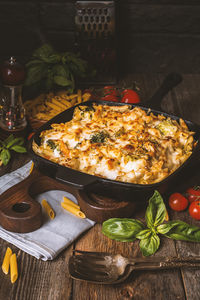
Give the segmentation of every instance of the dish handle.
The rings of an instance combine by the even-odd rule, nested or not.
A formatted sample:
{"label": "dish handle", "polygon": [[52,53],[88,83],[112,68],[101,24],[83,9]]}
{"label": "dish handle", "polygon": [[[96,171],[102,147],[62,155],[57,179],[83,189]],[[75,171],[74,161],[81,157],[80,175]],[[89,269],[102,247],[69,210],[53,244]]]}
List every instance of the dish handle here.
{"label": "dish handle", "polygon": [[179,73],[173,72],[171,73],[170,73],[166,76],[161,85],[151,98],[146,102],[150,107],[150,108],[162,111],[161,106],[161,102],[165,95],[182,81],[183,78],[182,77]]}
{"label": "dish handle", "polygon": [[83,189],[90,185],[95,183],[98,180],[93,176],[88,174],[82,173],[76,170],[70,169],[66,172],[66,170],[62,168],[59,168],[56,173],[55,178],[55,179],[71,186],[77,189]]}

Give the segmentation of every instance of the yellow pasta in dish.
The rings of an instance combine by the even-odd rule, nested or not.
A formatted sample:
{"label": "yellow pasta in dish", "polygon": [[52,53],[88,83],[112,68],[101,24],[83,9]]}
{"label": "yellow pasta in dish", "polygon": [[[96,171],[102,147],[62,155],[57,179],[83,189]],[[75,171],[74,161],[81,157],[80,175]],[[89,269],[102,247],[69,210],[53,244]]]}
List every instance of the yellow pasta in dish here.
{"label": "yellow pasta in dish", "polygon": [[55,212],[54,211],[48,202],[44,199],[43,199],[41,203],[42,203],[42,205],[44,208],[46,212],[51,219],[54,219],[55,217]]}
{"label": "yellow pasta in dish", "polygon": [[11,255],[10,260],[10,274],[11,282],[13,283],[17,280],[18,276],[18,272],[17,261],[16,255],[15,253]]}
{"label": "yellow pasta in dish", "polygon": [[61,206],[66,210],[78,217],[81,218],[86,218],[85,214],[81,211],[80,212],[80,208],[75,207],[75,206],[65,202],[61,202]]}
{"label": "yellow pasta in dish", "polygon": [[5,254],[2,265],[2,269],[5,274],[8,274],[9,270],[10,262],[10,258],[12,254],[12,250],[8,247]]}
{"label": "yellow pasta in dish", "polygon": [[41,132],[41,145],[33,144],[33,149],[38,155],[62,165],[85,173],[113,180],[138,184],[151,184],[159,182],[171,174],[178,168],[188,159],[197,143],[194,139],[194,132],[190,131],[185,123],[182,119],[176,120],[161,114],[156,115],[139,107],[133,107],[128,105],[118,106],[113,106],[93,104],[88,106],[82,105],[76,107],[73,114],[73,118],[69,122],[51,125],[52,129]]}

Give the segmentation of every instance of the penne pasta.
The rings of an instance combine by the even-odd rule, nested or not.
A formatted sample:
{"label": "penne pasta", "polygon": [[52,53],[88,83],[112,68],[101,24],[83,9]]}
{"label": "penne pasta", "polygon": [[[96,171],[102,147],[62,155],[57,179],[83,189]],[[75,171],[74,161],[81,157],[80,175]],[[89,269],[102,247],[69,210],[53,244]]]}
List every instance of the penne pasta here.
{"label": "penne pasta", "polygon": [[78,217],[81,218],[86,218],[85,214],[76,207],[70,204],[65,202],[61,202],[61,206],[66,210]]}
{"label": "penne pasta", "polygon": [[54,98],[52,98],[52,103],[57,105],[58,107],[62,109],[66,109],[66,107],[62,102],[57,100]]}
{"label": "penne pasta", "polygon": [[13,283],[17,280],[18,276],[18,272],[17,261],[16,255],[15,253],[11,255],[10,258],[10,274],[11,282]]}
{"label": "penne pasta", "polygon": [[61,108],[54,104],[50,102],[46,102],[46,105],[54,109],[59,112],[63,111],[62,110]]}
{"label": "penne pasta", "polygon": [[80,89],[79,89],[77,94],[78,96],[77,95],[77,100],[78,104],[82,102],[82,94]]}
{"label": "penne pasta", "polygon": [[8,247],[5,254],[2,265],[2,269],[5,274],[8,274],[9,270],[10,260],[10,258],[12,254],[12,250]]}
{"label": "penne pasta", "polygon": [[80,206],[78,205],[68,198],[64,196],[63,198],[63,202],[73,206],[80,210]]}
{"label": "penne pasta", "polygon": [[44,199],[43,199],[41,203],[42,203],[42,205],[47,213],[51,219],[54,219],[55,217],[55,213],[49,203]]}
{"label": "penne pasta", "polygon": [[30,175],[32,172],[34,167],[34,163],[32,161],[31,167],[29,173]]}

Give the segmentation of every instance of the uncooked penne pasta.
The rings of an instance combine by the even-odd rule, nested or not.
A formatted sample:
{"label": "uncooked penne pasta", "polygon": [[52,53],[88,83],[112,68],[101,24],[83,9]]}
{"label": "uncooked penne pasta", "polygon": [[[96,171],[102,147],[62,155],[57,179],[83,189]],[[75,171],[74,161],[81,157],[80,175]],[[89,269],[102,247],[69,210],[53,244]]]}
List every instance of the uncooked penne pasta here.
{"label": "uncooked penne pasta", "polygon": [[10,258],[12,254],[12,250],[8,247],[5,254],[2,265],[2,269],[5,274],[8,274],[9,270],[10,260]]}
{"label": "uncooked penne pasta", "polygon": [[78,205],[68,198],[64,196],[63,197],[63,202],[71,205],[75,207],[80,210],[80,206]]}
{"label": "uncooked penne pasta", "polygon": [[58,106],[58,107],[62,109],[66,109],[66,106],[54,98],[52,98],[52,103]]}
{"label": "uncooked penne pasta", "polygon": [[32,172],[34,167],[34,163],[32,161],[31,167],[29,173],[30,175]]}
{"label": "uncooked penne pasta", "polygon": [[17,280],[18,276],[18,272],[17,261],[16,255],[15,253],[11,255],[10,258],[10,274],[11,282],[13,283]]}
{"label": "uncooked penne pasta", "polygon": [[47,213],[51,219],[54,219],[55,217],[55,213],[49,203],[44,199],[43,199],[41,203],[42,203],[42,205]]}
{"label": "uncooked penne pasta", "polygon": [[80,89],[79,88],[77,95],[78,95],[77,98],[77,102],[80,103],[82,102],[82,93]]}
{"label": "uncooked penne pasta", "polygon": [[80,218],[84,218],[86,217],[84,213],[74,206],[70,204],[63,202],[61,202],[61,206],[66,210],[78,217]]}

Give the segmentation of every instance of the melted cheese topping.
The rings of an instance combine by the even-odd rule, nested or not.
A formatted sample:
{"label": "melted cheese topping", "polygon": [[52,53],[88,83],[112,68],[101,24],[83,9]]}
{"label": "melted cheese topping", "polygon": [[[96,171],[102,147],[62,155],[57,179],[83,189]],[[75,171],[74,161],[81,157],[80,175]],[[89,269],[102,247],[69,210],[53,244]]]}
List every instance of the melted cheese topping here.
{"label": "melted cheese topping", "polygon": [[177,121],[162,115],[157,116],[152,113],[147,113],[139,107],[133,108],[127,105],[121,106],[110,106],[95,105],[91,106],[79,106],[75,108],[73,118],[71,121],[64,123],[51,125],[52,129],[41,132],[41,145],[39,146],[33,143],[33,149],[37,154],[57,163],[86,173],[114,180],[142,184],[151,184],[162,180],[176,170],[191,154],[196,142],[193,139],[194,132],[189,131],[185,122],[181,119]]}

